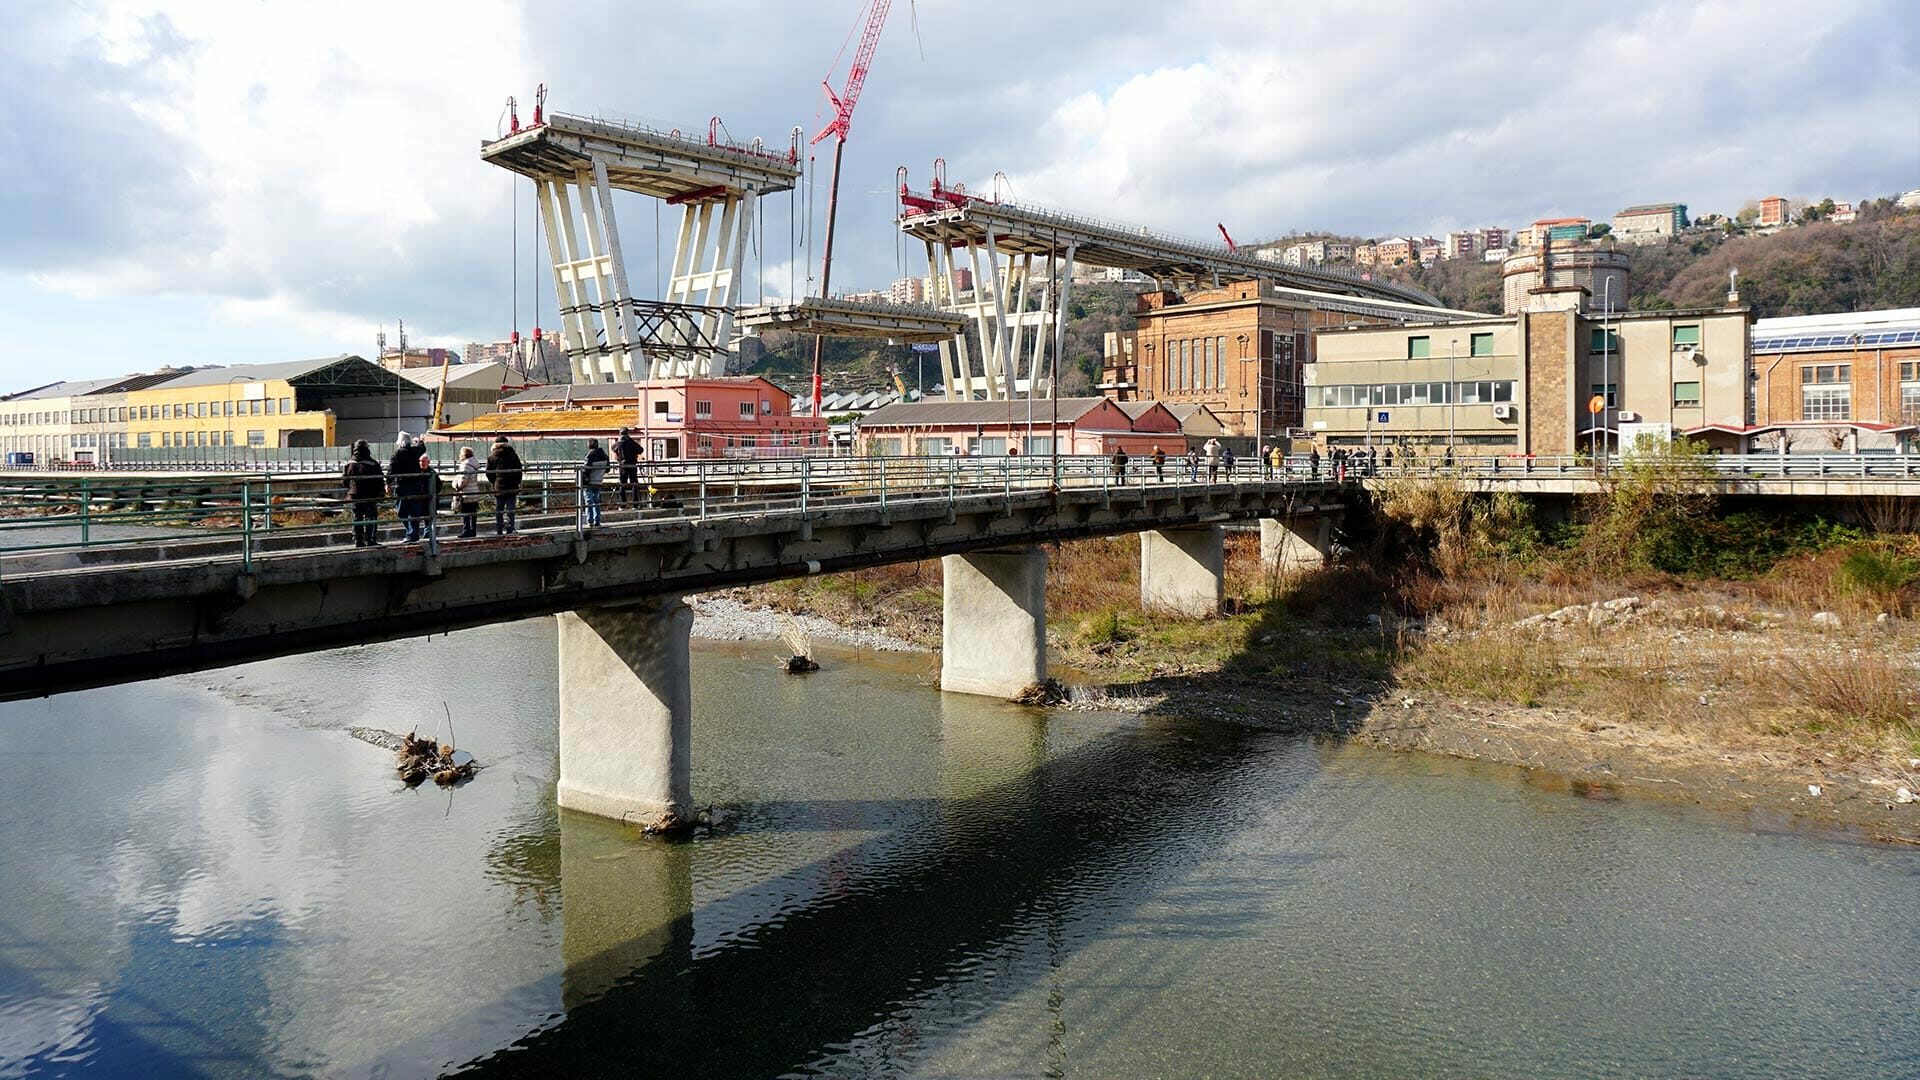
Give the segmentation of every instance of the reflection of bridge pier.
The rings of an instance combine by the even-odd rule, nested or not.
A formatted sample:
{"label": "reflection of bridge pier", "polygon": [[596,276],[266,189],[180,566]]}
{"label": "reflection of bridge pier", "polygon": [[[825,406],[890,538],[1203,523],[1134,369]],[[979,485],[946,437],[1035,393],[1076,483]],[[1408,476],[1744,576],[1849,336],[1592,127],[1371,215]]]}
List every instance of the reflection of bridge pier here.
{"label": "reflection of bridge pier", "polygon": [[692,961],[692,846],[679,844],[630,844],[621,829],[585,815],[562,813],[559,819],[561,857],[563,1002],[569,1010],[603,995],[623,977],[654,963],[670,969],[682,969]]}

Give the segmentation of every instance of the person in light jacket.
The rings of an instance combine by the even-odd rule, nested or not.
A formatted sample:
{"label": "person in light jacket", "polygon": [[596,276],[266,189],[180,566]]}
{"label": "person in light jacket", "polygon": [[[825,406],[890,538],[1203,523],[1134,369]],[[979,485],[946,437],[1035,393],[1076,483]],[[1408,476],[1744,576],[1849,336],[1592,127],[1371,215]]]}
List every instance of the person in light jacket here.
{"label": "person in light jacket", "polygon": [[1216,438],[1209,438],[1203,447],[1209,483],[1217,482],[1218,478],[1222,445]]}
{"label": "person in light jacket", "polygon": [[462,523],[462,529],[457,538],[475,538],[477,534],[477,519],[481,486],[482,466],[471,447],[463,447],[460,452],[460,458],[453,489]]}
{"label": "person in light jacket", "polygon": [[581,472],[580,486],[581,506],[585,526],[589,528],[598,527],[601,523],[601,489],[609,464],[609,457],[596,438],[589,438]]}

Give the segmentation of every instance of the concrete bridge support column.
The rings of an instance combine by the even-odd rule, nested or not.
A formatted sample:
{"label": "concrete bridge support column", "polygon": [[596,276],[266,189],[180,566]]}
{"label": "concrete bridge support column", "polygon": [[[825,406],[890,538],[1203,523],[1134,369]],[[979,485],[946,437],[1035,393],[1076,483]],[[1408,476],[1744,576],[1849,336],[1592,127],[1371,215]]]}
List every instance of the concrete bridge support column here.
{"label": "concrete bridge support column", "polygon": [[1143,607],[1193,616],[1216,615],[1220,610],[1224,595],[1224,529],[1218,525],[1193,528],[1146,531],[1141,534],[1141,600]]}
{"label": "concrete bridge support column", "polygon": [[989,551],[943,557],[944,596],[941,689],[948,691],[1010,698],[1046,678],[1045,603],[1046,553],[1038,546],[1008,551]]}
{"label": "concrete bridge support column", "polygon": [[616,607],[592,607],[559,614],[559,806],[641,825],[653,831],[689,822],[693,811],[690,784],[691,695],[689,682],[691,611],[678,595]]}
{"label": "concrete bridge support column", "polygon": [[1324,515],[1304,518],[1261,519],[1261,568],[1268,572],[1290,572],[1323,568],[1330,561],[1332,549],[1332,520]]}

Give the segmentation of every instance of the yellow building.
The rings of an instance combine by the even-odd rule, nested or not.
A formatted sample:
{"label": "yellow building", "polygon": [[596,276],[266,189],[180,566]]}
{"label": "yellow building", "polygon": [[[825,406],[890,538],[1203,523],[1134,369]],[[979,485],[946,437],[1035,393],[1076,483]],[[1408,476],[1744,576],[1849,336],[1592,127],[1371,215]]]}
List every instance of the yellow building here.
{"label": "yellow building", "polygon": [[203,368],[185,372],[158,384],[126,393],[126,446],[137,449],[237,446],[272,448],[344,445],[356,439],[391,440],[399,430],[424,431],[431,411],[432,394],[424,388],[357,356],[344,355],[307,361]]}

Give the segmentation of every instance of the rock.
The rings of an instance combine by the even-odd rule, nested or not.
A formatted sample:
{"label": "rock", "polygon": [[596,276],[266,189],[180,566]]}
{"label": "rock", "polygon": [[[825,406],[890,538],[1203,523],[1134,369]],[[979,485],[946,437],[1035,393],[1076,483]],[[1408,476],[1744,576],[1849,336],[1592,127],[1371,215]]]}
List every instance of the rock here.
{"label": "rock", "polygon": [[1522,619],[1512,624],[1513,628],[1520,629],[1541,627],[1552,621],[1554,613],[1542,613]]}
{"label": "rock", "polygon": [[1895,802],[1902,804],[1909,804],[1914,802],[1916,798],[1914,794],[1909,788],[1903,786],[1898,788],[1895,793]]}
{"label": "rock", "polygon": [[1586,611],[1585,616],[1587,624],[1591,627],[1602,627],[1614,621],[1615,616],[1612,611],[1595,604]]}
{"label": "rock", "polygon": [[1884,626],[1890,623],[1891,617],[1889,613],[1885,612],[1881,612],[1876,615],[1875,620],[1876,624]]}
{"label": "rock", "polygon": [[1814,613],[1811,620],[1815,625],[1835,629],[1839,628],[1843,625],[1841,618],[1835,613],[1827,611]]}
{"label": "rock", "polygon": [[1823,790],[1820,784],[1809,784],[1808,789],[1809,795],[1817,797],[1821,795]]}
{"label": "rock", "polygon": [[1639,598],[1634,596],[1627,596],[1604,602],[1600,606],[1606,610],[1618,614],[1632,611],[1640,607],[1641,602]]}

